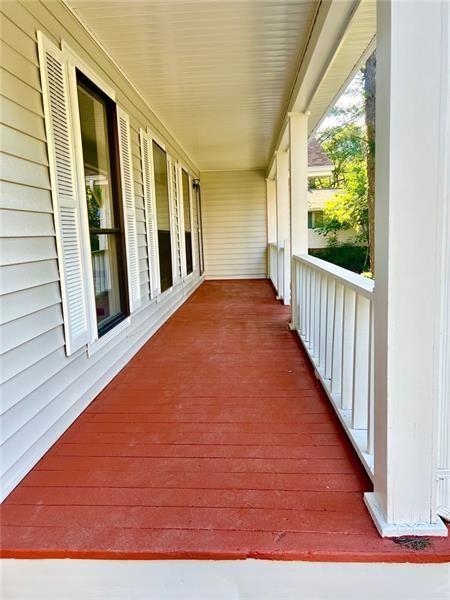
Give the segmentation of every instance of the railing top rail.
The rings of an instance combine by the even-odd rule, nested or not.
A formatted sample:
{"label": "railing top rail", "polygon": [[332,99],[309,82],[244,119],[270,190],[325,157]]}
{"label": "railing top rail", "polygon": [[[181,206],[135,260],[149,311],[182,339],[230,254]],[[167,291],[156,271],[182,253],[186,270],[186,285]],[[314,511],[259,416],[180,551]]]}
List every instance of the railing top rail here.
{"label": "railing top rail", "polygon": [[370,299],[372,299],[374,290],[374,281],[363,276],[328,262],[310,255],[302,254],[293,256],[294,261],[297,261],[322,272],[348,287],[352,288],[357,293]]}

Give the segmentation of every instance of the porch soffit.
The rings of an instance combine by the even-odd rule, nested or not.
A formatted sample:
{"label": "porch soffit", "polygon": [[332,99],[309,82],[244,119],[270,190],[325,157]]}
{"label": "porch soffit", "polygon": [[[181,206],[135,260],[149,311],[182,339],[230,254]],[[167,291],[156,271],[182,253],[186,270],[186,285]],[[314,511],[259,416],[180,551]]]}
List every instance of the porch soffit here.
{"label": "porch soffit", "polygon": [[[270,160],[275,137],[285,114],[299,68],[320,4],[320,0],[152,0],[147,2],[114,0],[67,0],[69,4],[138,89],[156,114],[179,141],[200,170],[224,170],[266,168]],[[345,33],[336,31],[336,38],[343,37],[311,103],[311,128],[316,125],[366,50],[375,33],[375,0],[362,0],[357,6],[349,28]]]}
{"label": "porch soffit", "polygon": [[273,139],[286,107],[302,54],[319,4],[318,0],[211,0],[136,1],[104,0],[100,2],[69,0],[70,5],[142,94],[154,111],[179,141],[201,170],[266,168]]}

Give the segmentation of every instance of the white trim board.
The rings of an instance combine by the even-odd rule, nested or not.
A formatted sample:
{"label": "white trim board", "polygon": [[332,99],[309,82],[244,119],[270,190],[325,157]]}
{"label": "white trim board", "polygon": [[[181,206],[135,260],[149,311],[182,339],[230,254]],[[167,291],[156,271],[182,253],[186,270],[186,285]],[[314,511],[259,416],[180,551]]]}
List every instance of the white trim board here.
{"label": "white trim board", "polygon": [[255,560],[204,561],[196,560],[156,560],[152,561],[49,559],[42,560],[4,559],[1,564],[3,600],[237,600],[368,600],[424,600],[446,600],[450,591],[450,569],[448,564],[372,563],[331,563]]}

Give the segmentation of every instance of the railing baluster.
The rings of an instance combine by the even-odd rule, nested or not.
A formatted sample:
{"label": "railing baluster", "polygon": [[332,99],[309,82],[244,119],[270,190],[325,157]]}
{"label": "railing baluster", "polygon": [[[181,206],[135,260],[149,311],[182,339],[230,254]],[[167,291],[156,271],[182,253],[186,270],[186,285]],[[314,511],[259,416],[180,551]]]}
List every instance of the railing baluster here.
{"label": "railing baluster", "polygon": [[298,321],[297,290],[297,263],[293,263],[291,270],[291,326],[293,330],[298,330]]}
{"label": "railing baluster", "polygon": [[300,334],[301,332],[303,312],[303,307],[301,303],[302,287],[302,276],[303,266],[301,263],[297,263],[296,267],[297,273],[297,330]]}
{"label": "railing baluster", "polygon": [[320,352],[320,306],[321,292],[322,280],[323,276],[318,272],[316,274],[315,290],[314,301],[315,308],[314,313],[314,342],[313,357],[317,360],[319,356]]}
{"label": "railing baluster", "polygon": [[353,394],[353,375],[354,353],[355,319],[356,293],[351,288],[346,288],[344,292],[344,309],[343,328],[342,351],[342,365],[341,388],[341,408],[347,410],[352,408]]}
{"label": "railing baluster", "polygon": [[369,356],[369,412],[368,417],[369,421],[368,425],[367,442],[367,450],[368,454],[373,455],[374,453],[374,407],[375,403],[374,390],[374,330],[373,307],[373,301],[370,304],[370,333]]}
{"label": "railing baluster", "polygon": [[325,365],[326,347],[326,327],[327,319],[326,317],[327,313],[328,291],[328,278],[325,274],[322,278],[321,287],[320,315],[320,333],[319,337],[320,341],[319,358],[319,368],[324,372]]}
{"label": "railing baluster", "polygon": [[308,269],[305,265],[304,267],[303,274],[303,292],[302,296],[303,316],[303,328],[302,332],[304,337],[306,336],[307,326],[307,305],[306,301],[307,297],[307,281]]}
{"label": "railing baluster", "polygon": [[342,284],[336,282],[335,295],[333,329],[333,347],[331,373],[331,393],[339,398],[340,403],[341,385],[342,361],[342,344],[343,322],[343,306],[344,288]]}
{"label": "railing baluster", "polygon": [[317,281],[317,274],[315,270],[311,270],[311,279],[310,302],[310,349],[311,355],[314,355],[315,342],[315,327],[314,329],[316,307],[315,302],[315,292]]}
{"label": "railing baluster", "polygon": [[354,354],[353,381],[352,427],[355,429],[368,429],[369,384],[369,357],[370,335],[370,300],[358,294],[356,301],[355,331]]}
{"label": "railing baluster", "polygon": [[328,285],[327,299],[326,312],[326,341],[325,364],[324,376],[326,380],[331,380],[331,366],[332,360],[333,338],[334,303],[335,291],[336,284],[334,278],[328,278]]}
{"label": "railing baluster", "polygon": [[306,273],[305,308],[305,339],[309,346],[310,336],[310,300],[311,278],[311,269],[308,268]]}

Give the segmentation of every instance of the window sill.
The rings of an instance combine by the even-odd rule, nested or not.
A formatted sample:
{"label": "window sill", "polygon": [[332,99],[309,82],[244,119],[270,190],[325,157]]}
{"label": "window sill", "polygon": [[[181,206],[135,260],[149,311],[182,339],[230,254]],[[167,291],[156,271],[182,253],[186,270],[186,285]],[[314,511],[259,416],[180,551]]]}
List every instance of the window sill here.
{"label": "window sill", "polygon": [[92,342],[88,343],[88,355],[89,357],[95,354],[105,346],[115,337],[122,332],[124,332],[129,325],[131,321],[130,315],[122,321],[100,338],[97,339]]}
{"label": "window sill", "polygon": [[157,304],[163,301],[168,296],[173,293],[174,287],[174,285],[172,285],[172,286],[163,292],[156,296],[156,302]]}

